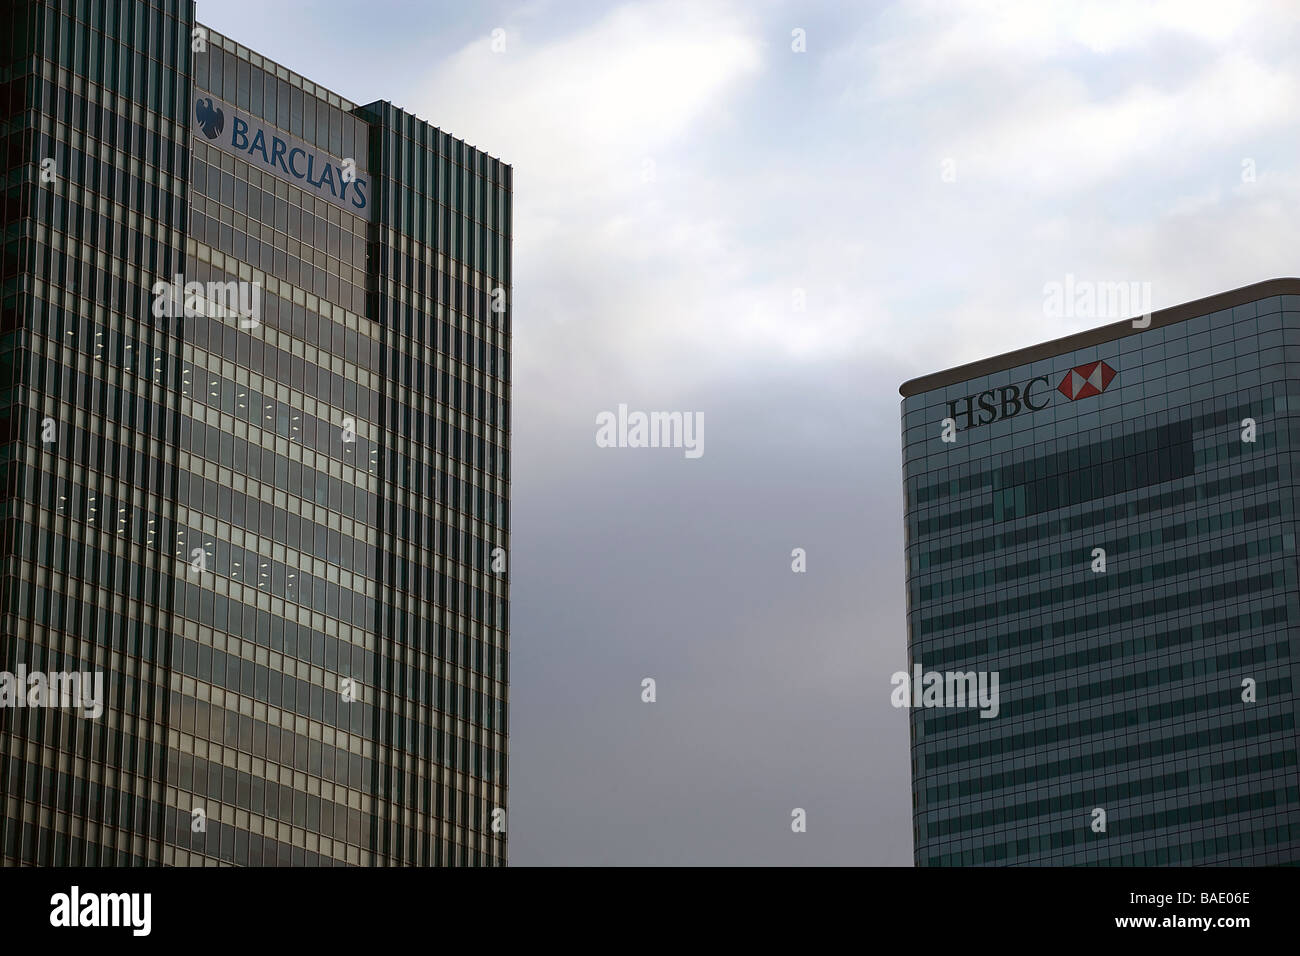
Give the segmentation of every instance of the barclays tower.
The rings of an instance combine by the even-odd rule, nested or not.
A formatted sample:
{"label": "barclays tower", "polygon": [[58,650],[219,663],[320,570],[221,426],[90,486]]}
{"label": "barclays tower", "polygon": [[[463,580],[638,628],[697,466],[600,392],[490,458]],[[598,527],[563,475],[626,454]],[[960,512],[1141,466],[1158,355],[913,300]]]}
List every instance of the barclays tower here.
{"label": "barclays tower", "polygon": [[1300,863],[1300,787],[1297,775],[1300,663],[1300,592],[1296,550],[1300,484],[1300,279],[1276,279],[913,380],[901,386],[909,672],[918,684],[903,691],[910,718],[915,861],[918,866],[1005,865],[1183,865]]}
{"label": "barclays tower", "polygon": [[[190,0],[24,1],[5,5],[11,22],[0,57],[0,134],[5,145],[0,483],[0,862],[9,865],[504,865],[506,861],[510,387],[511,167],[384,101],[358,106],[197,22]],[[103,690],[94,706],[66,706],[69,674]]]}

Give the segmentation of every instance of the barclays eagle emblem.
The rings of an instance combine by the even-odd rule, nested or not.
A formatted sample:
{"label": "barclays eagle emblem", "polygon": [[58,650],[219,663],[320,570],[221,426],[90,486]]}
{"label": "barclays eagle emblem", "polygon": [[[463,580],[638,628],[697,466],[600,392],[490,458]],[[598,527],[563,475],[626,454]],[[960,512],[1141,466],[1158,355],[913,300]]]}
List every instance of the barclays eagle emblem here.
{"label": "barclays eagle emblem", "polygon": [[221,108],[214,105],[211,98],[197,100],[196,106],[196,117],[201,129],[207,138],[214,139],[221,133],[224,127],[224,114]]}

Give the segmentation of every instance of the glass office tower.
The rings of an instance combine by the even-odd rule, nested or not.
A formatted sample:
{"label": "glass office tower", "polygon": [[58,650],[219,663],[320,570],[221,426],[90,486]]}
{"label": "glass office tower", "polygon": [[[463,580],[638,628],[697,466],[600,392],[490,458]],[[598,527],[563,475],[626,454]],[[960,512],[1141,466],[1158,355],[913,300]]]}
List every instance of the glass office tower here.
{"label": "glass office tower", "polygon": [[998,673],[1000,705],[995,717],[969,706],[912,706],[910,716],[916,865],[1110,864],[1131,865],[1279,864],[1300,862],[1300,796],[1297,773],[1300,604],[1296,559],[1297,489],[1300,482],[1300,280],[1282,278],[1155,313],[1146,328],[1122,322],[907,382],[902,387],[909,663],[925,672]]}
{"label": "glass office tower", "polygon": [[20,3],[14,42],[5,59],[7,176],[4,257],[3,632],[0,666],[103,671],[110,699],[98,720],[60,709],[0,710],[0,851],[6,864],[499,865],[505,864],[511,169],[384,101],[359,107],[197,23],[190,2]]}

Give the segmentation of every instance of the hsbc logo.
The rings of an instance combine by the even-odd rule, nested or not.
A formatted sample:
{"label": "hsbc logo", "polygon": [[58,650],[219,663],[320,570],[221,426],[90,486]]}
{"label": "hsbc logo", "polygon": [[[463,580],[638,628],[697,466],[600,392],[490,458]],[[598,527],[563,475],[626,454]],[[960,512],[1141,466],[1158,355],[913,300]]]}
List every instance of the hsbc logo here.
{"label": "hsbc logo", "polygon": [[1020,386],[1013,384],[948,402],[948,419],[957,420],[962,415],[965,419],[965,425],[958,428],[959,431],[990,424],[995,421],[1013,417],[1024,410],[1039,411],[1050,403],[1050,381],[1048,376],[1039,376]]}
{"label": "hsbc logo", "polygon": [[1097,395],[1104,391],[1117,373],[1105,361],[1098,361],[1069,370],[1058,386],[1058,390],[1072,401]]}
{"label": "hsbc logo", "polygon": [[[1011,384],[947,402],[948,418],[959,424],[957,431],[963,431],[1013,417],[1025,411],[1034,412],[1046,407],[1052,401],[1051,376],[1044,375],[1033,378],[1021,385]],[[1072,402],[1097,395],[1106,390],[1116,374],[1115,370],[1102,360],[1069,369],[1054,389]]]}

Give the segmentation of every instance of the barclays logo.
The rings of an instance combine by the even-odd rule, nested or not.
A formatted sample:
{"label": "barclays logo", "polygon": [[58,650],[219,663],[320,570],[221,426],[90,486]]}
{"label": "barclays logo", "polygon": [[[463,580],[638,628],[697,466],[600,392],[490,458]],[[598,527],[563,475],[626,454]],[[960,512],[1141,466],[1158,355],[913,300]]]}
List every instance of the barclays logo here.
{"label": "barclays logo", "polygon": [[318,196],[351,213],[370,218],[373,211],[369,201],[370,183],[363,170],[358,169],[354,159],[340,160],[320,151],[312,145],[206,94],[195,101],[196,126],[212,145]]}
{"label": "barclays logo", "polygon": [[214,105],[211,98],[197,100],[195,109],[196,118],[203,133],[209,139],[215,139],[222,131],[224,127],[224,111],[219,107]]}
{"label": "barclays logo", "polygon": [[357,210],[366,210],[368,182],[356,176],[354,169],[337,166],[324,156],[290,138],[283,138],[273,133],[268,137],[265,128],[253,129],[248,122],[235,115],[232,124],[231,147],[245,154],[244,158],[251,163],[255,157],[266,166],[299,183],[304,181],[316,191],[345,206],[349,204]]}

